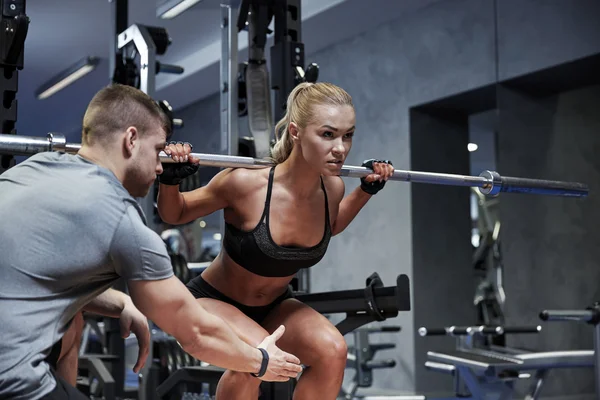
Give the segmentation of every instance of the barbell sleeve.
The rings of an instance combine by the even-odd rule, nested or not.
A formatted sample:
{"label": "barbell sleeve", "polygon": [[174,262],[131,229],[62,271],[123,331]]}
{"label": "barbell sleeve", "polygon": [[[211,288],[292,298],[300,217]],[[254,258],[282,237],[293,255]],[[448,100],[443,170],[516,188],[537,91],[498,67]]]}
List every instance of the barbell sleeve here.
{"label": "barbell sleeve", "polygon": [[574,182],[566,182],[546,180],[541,180],[525,178],[503,177],[501,179],[502,192],[515,193],[528,193],[545,195],[546,194],[552,195],[581,197],[587,195],[589,190],[586,184]]}
{"label": "barbell sleeve", "polygon": [[[589,191],[588,185],[581,183],[510,177],[503,177],[494,171],[484,171],[478,176],[460,175],[441,173],[399,170],[395,169],[389,180],[429,184],[472,187],[477,187],[482,194],[494,196],[501,192],[516,193],[525,193],[569,197],[584,197],[588,195]],[[78,152],[82,145],[73,143],[67,143],[63,135],[49,133],[46,138],[16,135],[0,134],[0,154],[29,155],[45,151],[59,151],[73,154]],[[200,160],[199,165],[226,168],[262,168],[272,166],[273,160],[238,156],[213,154],[191,153],[194,157]],[[341,170],[339,175],[343,177],[362,178],[373,172],[370,168],[344,165]],[[161,151],[160,156],[161,162],[166,163],[175,162],[165,153]]]}
{"label": "barbell sleeve", "polygon": [[65,151],[66,144],[66,140],[64,136],[59,134],[48,133],[46,137],[21,136],[9,134],[0,134],[0,153],[5,154],[23,156],[29,156],[40,152],[53,151]]}

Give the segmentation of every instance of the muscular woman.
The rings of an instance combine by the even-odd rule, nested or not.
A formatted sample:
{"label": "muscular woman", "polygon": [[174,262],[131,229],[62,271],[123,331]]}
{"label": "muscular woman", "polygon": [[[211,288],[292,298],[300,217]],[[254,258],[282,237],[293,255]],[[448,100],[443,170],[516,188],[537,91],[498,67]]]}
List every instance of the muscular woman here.
{"label": "muscular woman", "polygon": [[[277,141],[272,151],[275,166],[263,169],[224,169],[205,186],[190,192],[180,193],[178,185],[185,176],[195,172],[198,160],[192,156],[189,144],[169,144],[164,151],[180,163],[166,164],[160,179],[158,207],[161,218],[169,224],[183,224],[223,208],[226,225],[221,253],[201,275],[189,282],[188,287],[205,309],[223,318],[244,341],[254,346],[281,324],[287,328],[279,342],[279,347],[297,356],[306,367],[299,380],[294,393],[294,400],[335,400],[341,386],[347,355],[346,343],[339,331],[321,314],[293,298],[289,288],[290,281],[299,270],[317,264],[325,254],[331,237],[343,231],[373,195],[382,188],[394,171],[390,162],[370,160],[364,164],[374,172],[361,180],[361,185],[345,197],[344,183],[338,175],[351,148],[355,127],[355,114],[351,96],[341,88],[329,83],[302,83],[293,90],[287,101],[287,113],[276,126]],[[260,381],[250,374],[227,371],[217,386],[217,398],[230,400],[258,398]]]}

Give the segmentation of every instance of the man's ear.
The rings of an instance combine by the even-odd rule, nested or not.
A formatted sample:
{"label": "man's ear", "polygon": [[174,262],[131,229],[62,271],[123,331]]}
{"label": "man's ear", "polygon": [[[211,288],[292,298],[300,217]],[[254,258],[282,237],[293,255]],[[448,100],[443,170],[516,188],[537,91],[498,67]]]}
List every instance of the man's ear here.
{"label": "man's ear", "polygon": [[299,128],[297,124],[293,122],[291,122],[288,127],[288,132],[290,136],[293,141],[298,141],[299,139],[299,132],[300,134]]}
{"label": "man's ear", "polygon": [[136,127],[130,125],[126,130],[123,136],[123,149],[127,157],[131,157],[136,149],[139,145],[139,132]]}

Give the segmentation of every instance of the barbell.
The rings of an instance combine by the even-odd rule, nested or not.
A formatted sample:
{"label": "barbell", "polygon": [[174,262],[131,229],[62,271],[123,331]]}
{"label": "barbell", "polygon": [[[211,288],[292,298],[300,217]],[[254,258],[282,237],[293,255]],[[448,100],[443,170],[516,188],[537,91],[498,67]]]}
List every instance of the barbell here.
{"label": "barbell", "polygon": [[[396,169],[389,180],[440,185],[477,187],[482,194],[496,197],[500,192],[517,193],[525,193],[569,197],[586,197],[589,191],[588,185],[582,183],[501,176],[498,172],[485,170],[478,176],[470,176],[441,173],[400,170]],[[75,154],[82,148],[80,144],[66,142],[64,135],[49,132],[46,137],[38,137],[4,134],[0,134],[0,154],[6,154],[28,156],[41,152],[54,151]],[[272,166],[273,160],[238,156],[212,154],[192,153],[193,156],[200,160],[199,165],[226,168],[262,168]],[[345,177],[360,178],[368,175],[373,172],[370,168],[344,165],[341,169],[340,176]],[[162,151],[160,157],[163,163],[175,162]]]}

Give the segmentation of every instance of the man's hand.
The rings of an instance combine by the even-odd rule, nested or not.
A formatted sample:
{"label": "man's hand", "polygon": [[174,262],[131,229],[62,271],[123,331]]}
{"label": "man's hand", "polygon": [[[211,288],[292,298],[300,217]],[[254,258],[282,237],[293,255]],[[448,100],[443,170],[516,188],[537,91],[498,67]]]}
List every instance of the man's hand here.
{"label": "man's hand", "polygon": [[147,359],[149,353],[150,339],[150,333],[147,319],[134,305],[131,301],[128,301],[120,314],[120,329],[122,338],[127,338],[132,333],[137,337],[139,347],[138,358],[133,370],[137,374],[144,365]]}
{"label": "man's hand", "polygon": [[258,348],[262,348],[266,350],[269,355],[269,360],[266,373],[258,379],[265,381],[287,381],[291,378],[297,377],[302,370],[299,359],[295,356],[285,352],[278,348],[275,343],[285,333],[285,327],[282,325],[269,336],[268,336],[259,344]]}

